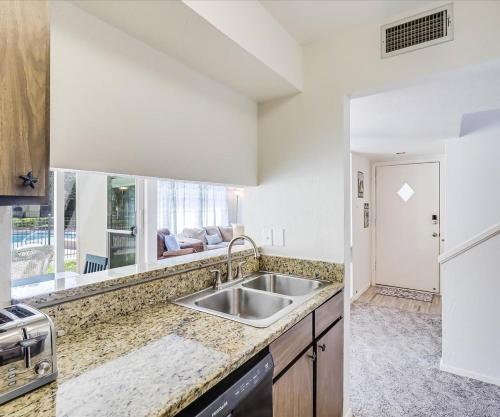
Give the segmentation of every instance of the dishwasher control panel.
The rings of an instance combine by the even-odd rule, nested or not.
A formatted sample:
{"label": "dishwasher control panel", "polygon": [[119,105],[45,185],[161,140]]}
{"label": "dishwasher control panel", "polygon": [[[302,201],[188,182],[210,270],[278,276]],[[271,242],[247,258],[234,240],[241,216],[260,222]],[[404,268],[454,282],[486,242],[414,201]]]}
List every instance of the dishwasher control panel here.
{"label": "dishwasher control panel", "polygon": [[202,410],[195,415],[195,417],[225,417],[230,416],[233,410],[237,409],[238,405],[257,389],[263,383],[265,379],[269,379],[272,385],[273,362],[272,357],[269,353],[246,373],[233,384],[228,389]]}

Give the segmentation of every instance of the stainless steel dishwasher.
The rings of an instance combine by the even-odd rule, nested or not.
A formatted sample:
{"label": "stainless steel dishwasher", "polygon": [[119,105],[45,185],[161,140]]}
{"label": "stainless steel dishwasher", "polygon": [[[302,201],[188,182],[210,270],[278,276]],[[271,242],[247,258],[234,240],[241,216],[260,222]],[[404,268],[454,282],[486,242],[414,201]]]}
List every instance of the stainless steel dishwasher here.
{"label": "stainless steel dishwasher", "polygon": [[248,362],[178,414],[176,417],[272,417],[273,413],[272,398],[272,389],[273,361],[271,356],[267,351],[263,358],[261,354]]}

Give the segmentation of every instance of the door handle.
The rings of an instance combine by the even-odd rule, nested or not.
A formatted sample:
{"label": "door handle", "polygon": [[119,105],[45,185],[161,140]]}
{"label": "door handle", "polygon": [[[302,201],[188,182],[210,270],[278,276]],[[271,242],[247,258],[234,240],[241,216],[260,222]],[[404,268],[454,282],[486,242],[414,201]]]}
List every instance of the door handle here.
{"label": "door handle", "polygon": [[317,355],[314,351],[312,354],[308,354],[307,356],[312,359],[313,362],[316,361],[317,357]]}
{"label": "door handle", "polygon": [[432,237],[437,237],[440,235],[437,233],[435,231],[432,235]]}
{"label": "door handle", "polygon": [[322,349],[320,350],[324,352],[326,349],[326,344],[320,344],[322,345],[318,345],[318,348]]}

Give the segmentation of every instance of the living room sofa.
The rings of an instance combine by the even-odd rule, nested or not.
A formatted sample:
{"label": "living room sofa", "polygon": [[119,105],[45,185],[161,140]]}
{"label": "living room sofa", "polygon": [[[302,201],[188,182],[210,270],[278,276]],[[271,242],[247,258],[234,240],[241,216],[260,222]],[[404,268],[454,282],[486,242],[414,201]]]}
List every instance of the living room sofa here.
{"label": "living room sofa", "polygon": [[204,244],[199,240],[186,238],[184,239],[178,239],[180,250],[167,250],[165,243],[165,236],[171,234],[170,230],[165,228],[157,231],[157,260],[178,256],[186,255],[197,252],[200,252],[204,250]]}
{"label": "living room sofa", "polygon": [[[230,226],[209,226],[201,228],[185,228],[181,233],[176,236],[181,250],[168,251],[165,245],[165,235],[171,234],[168,229],[160,229],[157,233],[157,253],[158,259],[163,259],[174,256],[179,256],[197,252],[219,249],[228,247],[229,243],[233,237],[233,228]],[[207,236],[215,236],[221,241],[215,244],[210,244],[207,239]],[[244,241],[238,241],[234,244],[244,244]]]}

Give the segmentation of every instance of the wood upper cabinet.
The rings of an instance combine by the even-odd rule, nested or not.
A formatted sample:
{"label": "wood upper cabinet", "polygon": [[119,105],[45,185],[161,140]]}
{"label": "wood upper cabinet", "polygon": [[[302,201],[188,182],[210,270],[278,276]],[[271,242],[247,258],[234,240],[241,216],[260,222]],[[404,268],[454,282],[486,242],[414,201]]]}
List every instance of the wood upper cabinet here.
{"label": "wood upper cabinet", "polygon": [[[20,203],[42,203],[48,194],[49,144],[49,105],[50,61],[49,54],[50,32],[49,7],[47,0],[10,0],[0,2],[0,205]],[[30,173],[38,179],[33,188],[28,185],[23,187],[23,180],[18,177]]]}
{"label": "wood upper cabinet", "polygon": [[341,417],[343,410],[343,318],[317,341],[317,365],[316,384],[317,388],[316,393],[316,417]]}
{"label": "wood upper cabinet", "polygon": [[273,384],[273,417],[313,417],[313,404],[314,400],[313,383],[314,374],[313,371],[314,366],[313,359],[313,349],[310,348]]}

